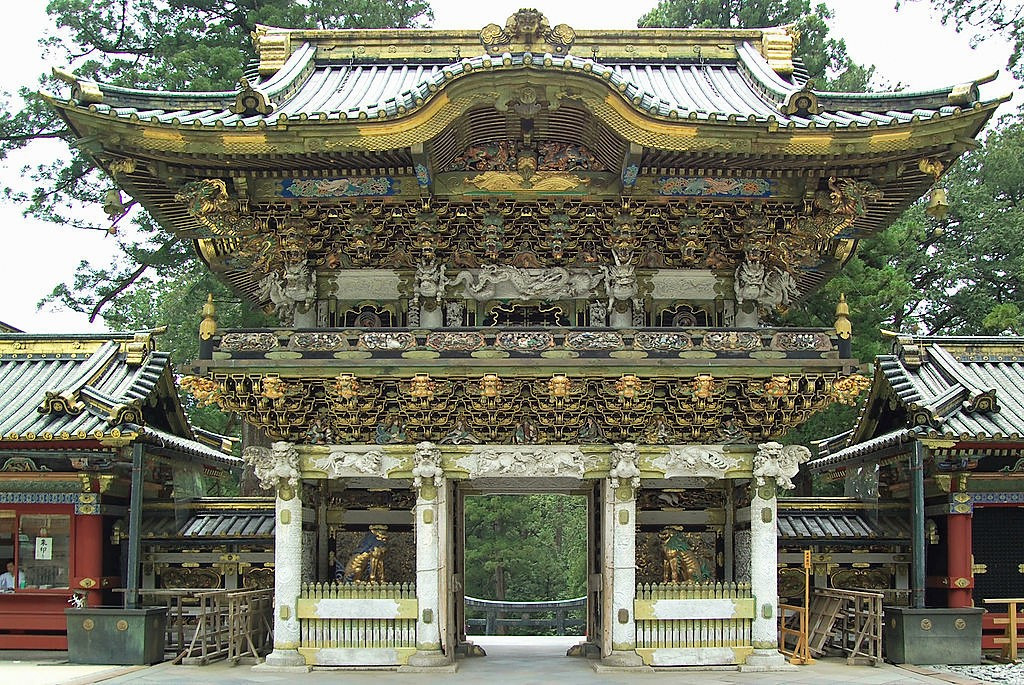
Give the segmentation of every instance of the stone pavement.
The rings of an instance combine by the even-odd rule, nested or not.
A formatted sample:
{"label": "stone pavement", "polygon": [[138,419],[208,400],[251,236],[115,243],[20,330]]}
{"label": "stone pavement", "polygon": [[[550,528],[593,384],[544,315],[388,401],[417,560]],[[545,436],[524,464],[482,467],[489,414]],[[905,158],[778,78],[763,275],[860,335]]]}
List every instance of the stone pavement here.
{"label": "stone pavement", "polygon": [[566,647],[578,642],[580,638],[512,638],[478,637],[473,640],[486,649],[488,657],[460,659],[456,674],[399,673],[392,671],[360,671],[316,670],[309,674],[254,672],[249,665],[232,666],[223,662],[202,666],[178,666],[166,663],[150,667],[76,666],[58,662],[67,655],[11,661],[0,651],[0,685],[86,685],[90,683],[144,685],[179,685],[184,682],[199,685],[240,685],[254,683],[290,685],[324,685],[341,682],[354,685],[446,685],[450,683],[504,685],[599,685],[637,682],[652,685],[698,684],[703,685],[844,685],[963,684],[980,682],[918,669],[911,670],[887,664],[879,666],[847,666],[843,659],[824,659],[791,671],[772,673],[740,673],[734,670],[714,670],[671,669],[633,673],[595,673],[589,659],[564,657]]}

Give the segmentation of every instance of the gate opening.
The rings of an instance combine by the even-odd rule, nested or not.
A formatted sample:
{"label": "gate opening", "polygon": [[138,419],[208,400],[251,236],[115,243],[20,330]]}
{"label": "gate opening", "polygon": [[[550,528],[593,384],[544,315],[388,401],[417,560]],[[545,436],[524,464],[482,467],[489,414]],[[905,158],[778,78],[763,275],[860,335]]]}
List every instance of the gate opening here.
{"label": "gate opening", "polygon": [[470,641],[475,636],[583,636],[587,630],[588,526],[588,500],[586,496],[558,494],[500,495],[468,495],[464,502],[464,629]]}

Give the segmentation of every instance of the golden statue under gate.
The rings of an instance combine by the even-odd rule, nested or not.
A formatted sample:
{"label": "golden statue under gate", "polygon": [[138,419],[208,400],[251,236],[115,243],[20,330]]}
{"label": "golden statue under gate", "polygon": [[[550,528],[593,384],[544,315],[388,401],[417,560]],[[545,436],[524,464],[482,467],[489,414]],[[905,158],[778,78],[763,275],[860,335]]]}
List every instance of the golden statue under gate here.
{"label": "golden statue under gate", "polygon": [[350,557],[343,568],[339,568],[336,574],[336,579],[342,582],[349,583],[367,582],[372,583],[385,583],[384,556],[387,550],[387,526],[381,525],[371,525],[368,533],[364,536],[356,550]]}
{"label": "golden statue under gate", "polygon": [[663,557],[663,583],[695,582],[708,580],[711,574],[709,569],[698,560],[691,537],[681,527],[672,526],[662,529],[659,533],[660,545]]}

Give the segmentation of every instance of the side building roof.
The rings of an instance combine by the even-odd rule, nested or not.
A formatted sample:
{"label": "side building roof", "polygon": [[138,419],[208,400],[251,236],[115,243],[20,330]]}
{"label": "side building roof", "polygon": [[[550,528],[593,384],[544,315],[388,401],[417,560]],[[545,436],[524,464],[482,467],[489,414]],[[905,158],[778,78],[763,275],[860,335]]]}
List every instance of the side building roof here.
{"label": "side building roof", "polygon": [[0,334],[0,448],[43,449],[117,448],[138,440],[221,466],[238,466],[241,461],[230,455],[232,440],[192,428],[185,415],[176,394],[168,353],[157,351],[152,332],[94,335]]}
{"label": "side building roof", "polygon": [[819,458],[809,463],[809,468],[815,472],[832,471],[906,450],[908,444],[917,439],[939,441],[956,446],[967,443],[981,449],[997,450],[1024,444],[1024,337],[1000,337],[896,336],[892,354],[877,356],[872,386],[854,429],[817,443]]}

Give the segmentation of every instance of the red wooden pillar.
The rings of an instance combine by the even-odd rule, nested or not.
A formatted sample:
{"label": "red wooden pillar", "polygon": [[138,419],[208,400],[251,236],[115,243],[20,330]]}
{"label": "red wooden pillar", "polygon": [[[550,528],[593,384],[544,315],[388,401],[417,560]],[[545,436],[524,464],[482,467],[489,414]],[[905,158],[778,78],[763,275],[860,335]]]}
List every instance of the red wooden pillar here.
{"label": "red wooden pillar", "polygon": [[972,568],[973,557],[972,552],[972,515],[968,513],[952,513],[947,516],[947,574],[949,581],[948,608],[973,607],[973,587],[974,583]]}
{"label": "red wooden pillar", "polygon": [[73,531],[74,539],[72,544],[74,552],[73,564],[70,570],[72,579],[71,589],[86,593],[89,606],[101,605],[101,589],[103,576],[103,517],[99,515],[76,515]]}

